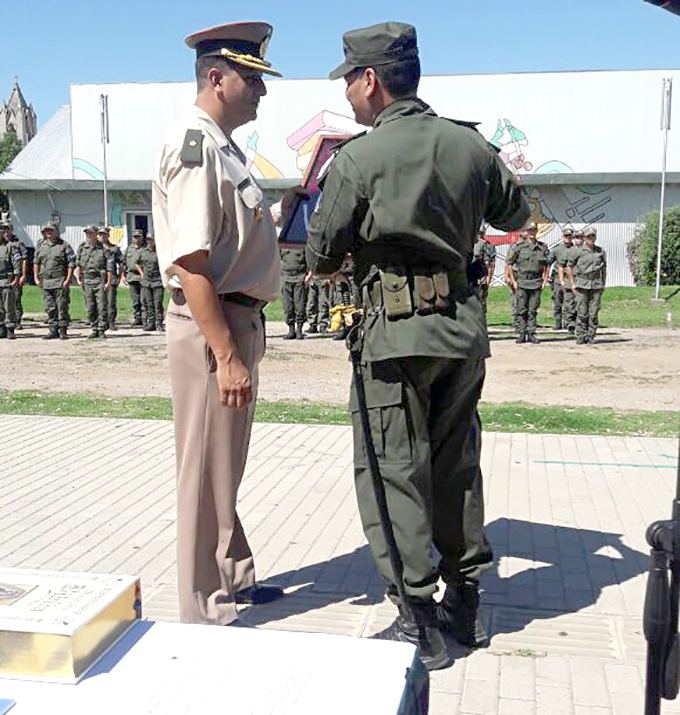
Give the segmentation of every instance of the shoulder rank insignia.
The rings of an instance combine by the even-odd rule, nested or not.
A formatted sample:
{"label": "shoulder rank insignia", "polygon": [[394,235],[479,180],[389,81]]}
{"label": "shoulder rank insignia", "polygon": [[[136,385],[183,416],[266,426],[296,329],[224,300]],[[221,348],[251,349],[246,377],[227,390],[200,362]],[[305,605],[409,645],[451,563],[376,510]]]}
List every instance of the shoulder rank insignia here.
{"label": "shoulder rank insignia", "polygon": [[194,129],[187,129],[180,157],[182,162],[187,165],[197,166],[201,166],[203,162],[202,144],[203,142],[203,134],[200,130]]}

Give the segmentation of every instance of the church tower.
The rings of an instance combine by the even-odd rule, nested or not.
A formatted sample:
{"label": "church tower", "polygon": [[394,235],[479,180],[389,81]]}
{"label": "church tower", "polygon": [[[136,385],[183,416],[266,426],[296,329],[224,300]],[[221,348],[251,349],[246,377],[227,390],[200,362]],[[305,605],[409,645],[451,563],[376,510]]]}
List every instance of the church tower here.
{"label": "church tower", "polygon": [[15,82],[9,101],[0,103],[0,140],[10,131],[14,132],[24,146],[33,138],[37,131],[37,117],[31,104],[27,104],[19,86],[18,80],[15,76]]}

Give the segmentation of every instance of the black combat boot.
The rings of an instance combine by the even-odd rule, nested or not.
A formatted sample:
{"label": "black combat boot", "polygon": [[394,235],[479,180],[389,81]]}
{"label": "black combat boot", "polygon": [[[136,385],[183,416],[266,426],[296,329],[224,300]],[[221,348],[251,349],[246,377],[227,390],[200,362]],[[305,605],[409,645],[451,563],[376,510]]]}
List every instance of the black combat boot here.
{"label": "black combat boot", "polygon": [[43,337],[42,339],[48,340],[57,339],[59,336],[58,332],[56,328],[50,328],[50,330],[48,334],[44,336]]}
{"label": "black combat boot", "polygon": [[7,337],[7,330],[4,326],[0,326],[0,339],[8,338]]}
{"label": "black combat boot", "polygon": [[437,620],[441,629],[451,634],[458,642],[471,648],[485,648],[489,646],[490,640],[481,620],[479,603],[480,599],[477,582],[471,581],[465,581],[456,586],[448,585],[441,601],[437,606]]}
{"label": "black combat boot", "polygon": [[14,328],[10,327],[7,327],[7,338],[11,340],[16,339],[15,333],[14,332]]}
{"label": "black combat boot", "polygon": [[318,329],[316,325],[312,324],[310,324],[307,329],[306,332],[309,334],[316,334],[318,333]]}
{"label": "black combat boot", "polygon": [[540,341],[536,338],[535,334],[531,333],[533,334],[527,334],[526,339],[527,342],[533,344],[538,344]]}
{"label": "black combat boot", "polygon": [[299,340],[300,340],[304,339],[303,328],[303,324],[297,324],[296,328],[295,329],[295,338]]}
{"label": "black combat boot", "polygon": [[526,334],[524,333],[520,333],[517,338],[516,341],[517,344],[522,344],[526,342]]}
{"label": "black combat boot", "polygon": [[296,334],[295,327],[293,324],[289,324],[291,325],[288,325],[288,333],[282,337],[285,340],[291,340],[296,339]]}
{"label": "black combat boot", "polygon": [[578,338],[577,336],[576,343],[577,345],[581,345],[585,344],[585,338],[581,336],[579,336]]}
{"label": "black combat boot", "polygon": [[376,639],[397,641],[410,643],[418,647],[420,659],[428,670],[436,670],[449,667],[454,661],[453,657],[449,654],[445,638],[437,625],[435,604],[433,599],[425,600],[413,599],[409,601],[410,612],[406,612],[400,605],[398,617],[390,626],[372,637]]}
{"label": "black combat boot", "polygon": [[98,330],[94,330],[88,335],[88,339],[96,339],[100,337],[100,334]]}
{"label": "black combat boot", "polygon": [[58,335],[59,339],[64,340],[68,339],[67,332],[67,328],[65,327],[60,327],[58,333]]}

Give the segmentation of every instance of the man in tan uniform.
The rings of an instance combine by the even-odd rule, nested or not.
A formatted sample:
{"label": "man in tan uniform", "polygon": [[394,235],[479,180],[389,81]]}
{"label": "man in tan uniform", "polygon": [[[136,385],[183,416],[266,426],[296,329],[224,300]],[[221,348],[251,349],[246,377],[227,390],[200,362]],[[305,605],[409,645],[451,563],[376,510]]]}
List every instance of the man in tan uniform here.
{"label": "man in tan uniform", "polygon": [[252,554],[236,510],[237,491],[245,466],[258,386],[258,364],[264,354],[263,306],[276,299],[280,290],[280,265],[275,230],[260,187],[246,168],[244,155],[231,138],[232,130],[255,119],[260,98],[267,95],[262,73],[280,76],[262,56],[273,29],[266,23],[233,23],[189,35],[185,43],[196,51],[197,101],[170,132],[156,162],[153,185],[153,218],[163,283],[172,293],[166,321],[173,399],[177,471],[178,525],[178,573],[181,622],[225,625],[237,623],[237,603],[263,603],[283,595],[280,587],[256,585]]}

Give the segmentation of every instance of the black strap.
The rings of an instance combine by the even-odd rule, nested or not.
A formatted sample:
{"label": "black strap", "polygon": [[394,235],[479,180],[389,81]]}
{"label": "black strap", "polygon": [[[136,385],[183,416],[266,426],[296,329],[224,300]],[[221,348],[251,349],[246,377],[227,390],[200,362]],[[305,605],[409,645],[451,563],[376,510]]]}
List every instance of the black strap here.
{"label": "black strap", "polygon": [[408,602],[403,579],[403,564],[396,541],[390,518],[383,480],[381,476],[372,436],[366,399],[361,363],[362,324],[355,324],[351,329],[347,338],[347,346],[350,351],[353,368],[354,380],[359,406],[359,411],[369,467],[383,533],[386,543],[396,589],[402,606],[402,611],[406,614],[411,614],[411,610]]}

